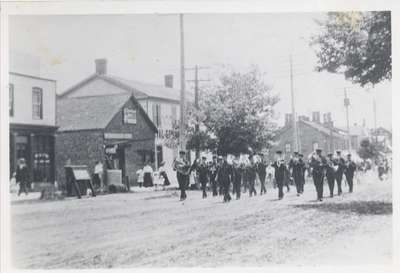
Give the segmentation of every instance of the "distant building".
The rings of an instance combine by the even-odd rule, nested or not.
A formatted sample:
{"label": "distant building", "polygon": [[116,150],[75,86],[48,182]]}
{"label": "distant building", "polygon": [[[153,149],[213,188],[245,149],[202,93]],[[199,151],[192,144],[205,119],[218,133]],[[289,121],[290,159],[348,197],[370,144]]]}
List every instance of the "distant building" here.
{"label": "distant building", "polygon": [[[360,144],[362,140],[370,137],[370,135],[369,131],[366,127],[365,124],[361,125],[354,123],[353,125],[349,127],[349,131],[350,139],[351,150],[358,150],[360,146]],[[338,128],[341,133],[346,134],[347,134],[347,128]]]}
{"label": "distant building", "polygon": [[[125,79],[107,73],[107,59],[97,59],[95,62],[95,73],[87,78],[79,82],[62,93],[59,97],[60,99],[67,98],[72,98],[94,96],[125,94],[132,94],[136,99],[156,126],[158,130],[156,141],[158,156],[158,165],[162,161],[166,161],[166,166],[167,172],[170,177],[175,177],[175,173],[172,170],[172,164],[173,160],[177,155],[177,148],[171,149],[165,145],[165,136],[174,129],[174,126],[178,121],[180,117],[180,91],[173,88],[173,75],[166,75],[164,79],[166,86],[145,83],[134,80]],[[187,92],[186,96],[187,100],[193,100],[193,93]]]}
{"label": "distant building", "polygon": [[[330,112],[323,115],[323,122],[320,121],[320,112],[313,112],[311,121],[308,116],[300,116],[297,121],[299,149],[298,151],[308,157],[315,149],[319,148],[323,150],[325,154],[329,152],[333,152],[338,149],[342,150],[346,149],[346,135],[342,133],[336,128],[333,125]],[[277,133],[274,139],[275,145],[271,148],[270,153],[272,157],[277,150],[282,150],[286,158],[289,158],[295,150],[294,149],[293,137],[294,133],[292,115],[287,113],[285,116],[285,124]]]}
{"label": "distant building", "polygon": [[371,136],[372,140],[382,144],[384,147],[391,151],[392,149],[392,132],[386,128],[380,127],[375,130],[371,130]]}
{"label": "distant building", "polygon": [[47,79],[25,74],[10,72],[9,77],[9,106],[10,128],[10,175],[15,172],[18,159],[25,158],[33,182],[54,182],[54,168],[55,164],[54,151],[54,141],[56,128],[56,81],[51,79]]}
{"label": "distant building", "polygon": [[59,99],[57,105],[57,122],[59,126],[56,139],[56,150],[57,180],[64,184],[65,180],[64,166],[68,164],[77,165],[87,165],[90,173],[93,173],[96,161],[101,161],[107,170],[119,170],[121,180],[127,177],[131,183],[136,181],[136,171],[144,166],[146,162],[150,161],[154,162],[155,137],[157,129],[135,98],[130,94],[109,95],[78,97]]}

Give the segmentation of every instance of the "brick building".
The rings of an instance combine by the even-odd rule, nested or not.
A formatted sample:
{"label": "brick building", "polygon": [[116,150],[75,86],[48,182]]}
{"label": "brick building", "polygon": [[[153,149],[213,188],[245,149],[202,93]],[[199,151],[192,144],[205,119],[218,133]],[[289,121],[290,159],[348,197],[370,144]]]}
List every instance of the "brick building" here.
{"label": "brick building", "polygon": [[[322,149],[324,153],[333,152],[338,149],[342,150],[346,149],[346,135],[342,133],[336,128],[333,125],[330,113],[323,114],[323,122],[320,121],[320,112],[313,112],[311,121],[307,116],[299,116],[297,123],[299,148],[299,152],[307,156],[309,155],[318,148]],[[288,159],[294,151],[293,134],[294,136],[293,122],[291,114],[285,114],[285,124],[277,133],[274,140],[276,144],[272,147],[270,155],[273,155],[276,150],[282,150]]]}
{"label": "brick building", "polygon": [[58,99],[57,104],[57,123],[59,127],[56,137],[56,173],[57,181],[62,184],[65,182],[64,166],[68,164],[77,165],[88,165],[90,174],[94,172],[95,161],[101,161],[106,169],[121,170],[121,179],[127,177],[130,182],[135,181],[136,171],[148,161],[154,161],[155,139],[157,129],[145,112],[138,101],[130,94],[115,94],[108,95]]}

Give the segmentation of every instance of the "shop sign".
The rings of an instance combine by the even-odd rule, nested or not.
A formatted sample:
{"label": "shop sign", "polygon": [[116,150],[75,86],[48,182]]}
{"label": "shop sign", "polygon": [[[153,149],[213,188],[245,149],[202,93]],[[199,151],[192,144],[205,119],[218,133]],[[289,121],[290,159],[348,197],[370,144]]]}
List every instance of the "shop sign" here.
{"label": "shop sign", "polygon": [[124,124],[136,124],[137,120],[136,115],[136,110],[131,109],[127,108],[124,108],[123,111],[123,120]]}
{"label": "shop sign", "polygon": [[132,139],[133,137],[131,133],[104,133],[104,138],[107,139]]}

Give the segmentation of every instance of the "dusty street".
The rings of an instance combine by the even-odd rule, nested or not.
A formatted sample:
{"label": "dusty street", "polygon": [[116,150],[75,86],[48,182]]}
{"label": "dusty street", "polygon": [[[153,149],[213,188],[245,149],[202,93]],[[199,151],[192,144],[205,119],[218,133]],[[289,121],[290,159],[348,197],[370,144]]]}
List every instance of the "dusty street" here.
{"label": "dusty street", "polygon": [[[189,191],[187,201],[179,203],[177,192],[148,192],[106,195],[91,198],[46,202],[35,202],[13,201],[12,207],[13,253],[15,266],[23,268],[79,268],[173,266],[258,266],[274,264],[311,265],[334,263],[341,264],[389,263],[391,259],[392,221],[392,205],[391,182],[370,180],[355,185],[355,192],[348,195],[346,186],[344,196],[324,199],[322,203],[316,203],[314,185],[307,183],[304,196],[296,197],[294,186],[281,202],[277,200],[277,190],[269,188],[266,196],[249,197],[245,193],[240,201],[233,200],[228,204],[221,203],[222,197],[201,199],[201,191]],[[325,185],[324,192],[325,197],[329,188]]]}

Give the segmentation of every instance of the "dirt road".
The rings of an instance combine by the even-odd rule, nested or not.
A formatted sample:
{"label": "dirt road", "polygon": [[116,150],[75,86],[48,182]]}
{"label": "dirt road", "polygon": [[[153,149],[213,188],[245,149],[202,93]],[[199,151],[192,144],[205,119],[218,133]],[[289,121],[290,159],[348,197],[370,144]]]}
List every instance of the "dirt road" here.
{"label": "dirt road", "polygon": [[249,198],[245,193],[240,201],[234,200],[227,204],[221,202],[222,197],[201,199],[201,191],[189,192],[187,202],[179,202],[177,192],[149,192],[106,195],[93,198],[46,202],[12,202],[13,253],[15,266],[22,268],[74,268],[194,266],[257,266],[283,264],[295,265],[389,263],[391,259],[392,221],[391,181],[364,181],[355,185],[355,193],[325,199],[322,203],[314,201],[315,191],[312,184],[307,185],[303,196],[297,197],[293,188],[282,201],[277,200],[277,191],[269,188],[267,195]]}

